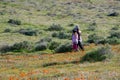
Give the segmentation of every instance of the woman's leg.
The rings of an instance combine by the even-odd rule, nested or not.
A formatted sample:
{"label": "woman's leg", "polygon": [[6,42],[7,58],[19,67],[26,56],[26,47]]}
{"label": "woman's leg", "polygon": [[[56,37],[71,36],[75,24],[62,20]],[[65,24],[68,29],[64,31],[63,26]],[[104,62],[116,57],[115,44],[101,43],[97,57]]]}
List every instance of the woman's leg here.
{"label": "woman's leg", "polygon": [[84,52],[84,48],[81,42],[79,41],[78,40],[78,45]]}

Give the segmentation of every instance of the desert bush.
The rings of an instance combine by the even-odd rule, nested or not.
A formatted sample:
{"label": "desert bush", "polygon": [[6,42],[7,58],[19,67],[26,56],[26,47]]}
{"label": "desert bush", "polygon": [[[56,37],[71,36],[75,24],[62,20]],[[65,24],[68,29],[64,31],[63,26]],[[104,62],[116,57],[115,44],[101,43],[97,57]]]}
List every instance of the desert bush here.
{"label": "desert bush", "polygon": [[38,43],[45,42],[51,42],[52,40],[52,38],[50,37],[45,37],[41,39],[40,40]]}
{"label": "desert bush", "polygon": [[108,45],[104,45],[106,46],[103,46],[97,49],[87,53],[82,59],[81,62],[87,61],[90,62],[102,61],[106,59],[110,59],[113,55],[113,53],[110,46]]}
{"label": "desert bush", "polygon": [[5,15],[5,12],[1,11],[3,12],[0,12],[0,15]]}
{"label": "desert bush", "polygon": [[92,25],[88,26],[88,29],[86,30],[91,31],[95,31],[96,30],[96,26],[93,26]]}
{"label": "desert bush", "polygon": [[107,15],[108,16],[118,16],[120,14],[117,12],[112,12]]}
{"label": "desert bush", "polygon": [[66,44],[62,44],[58,46],[55,50],[56,53],[68,52],[72,51],[72,45],[69,43],[64,43]]}
{"label": "desert bush", "polygon": [[58,38],[63,39],[67,38],[67,34],[66,36],[65,32],[59,32],[58,34]]}
{"label": "desert bush", "polygon": [[22,41],[24,42],[14,43],[11,47],[12,51],[25,51],[32,50],[32,48],[31,44],[27,41]]}
{"label": "desert bush", "polygon": [[94,21],[89,25],[93,26],[97,26],[97,23]]}
{"label": "desert bush", "polygon": [[41,41],[36,42],[35,47],[36,48],[33,50],[38,51],[47,50],[45,49],[49,48],[50,42],[51,44],[52,38],[50,37],[45,37],[41,39],[39,40]]}
{"label": "desert bush", "polygon": [[39,51],[46,50],[48,47],[48,42],[40,42],[42,43],[37,43],[35,46],[35,51]]}
{"label": "desert bush", "polygon": [[19,20],[9,19],[8,23],[9,23],[17,25],[21,25],[21,21]]}
{"label": "desert bush", "polygon": [[55,24],[51,25],[48,29],[50,31],[59,31],[63,30],[63,26],[62,28],[60,24]]}
{"label": "desert bush", "polygon": [[120,27],[116,26],[111,29],[112,30],[119,30],[119,28]]}
{"label": "desert bush", "polygon": [[120,44],[120,39],[119,39],[116,37],[111,37],[113,38],[108,38],[106,39],[106,43],[113,44]]}
{"label": "desert bush", "polygon": [[8,28],[4,30],[5,33],[10,32],[11,32],[11,29]]}
{"label": "desert bush", "polygon": [[96,43],[97,42],[99,44],[108,44],[106,43],[111,44],[120,44],[120,31],[114,31],[112,30],[110,34],[111,35],[106,38],[103,38],[99,36],[95,35],[92,35],[88,36],[88,42],[92,43]]}
{"label": "desert bush", "polygon": [[100,36],[99,36],[96,34],[92,34],[88,36],[88,38],[87,42],[90,43],[96,43],[97,44],[104,40],[104,38]]}
{"label": "desert bush", "polygon": [[15,43],[12,45],[4,45],[0,46],[0,52],[3,53],[12,51],[15,52],[28,51],[29,51],[29,52],[33,50],[33,44],[27,41],[22,41],[24,42]]}
{"label": "desert bush", "polygon": [[96,23],[95,22],[89,25],[87,30],[90,31],[95,31],[96,29]]}
{"label": "desert bush", "polygon": [[58,37],[58,33],[57,32],[53,32],[52,35],[52,37]]}
{"label": "desert bush", "polygon": [[72,23],[67,26],[72,26],[73,28],[74,24]]}
{"label": "desert bush", "polygon": [[66,32],[65,32],[61,31],[63,32],[59,31],[61,32],[56,32],[52,33],[52,37],[56,37],[60,39],[71,39],[71,34],[70,34]]}
{"label": "desert bush", "polygon": [[5,52],[11,51],[11,47],[7,44],[3,44],[5,45],[0,45],[0,53],[7,53]]}
{"label": "desert bush", "polygon": [[116,38],[120,39],[120,31],[111,31],[110,34],[109,38],[118,37]]}
{"label": "desert bush", "polygon": [[97,44],[107,44],[108,43],[106,38],[102,39],[100,41],[99,40]]}
{"label": "desert bush", "polygon": [[56,49],[60,44],[60,43],[56,41],[52,41],[50,44],[49,49],[52,50]]}
{"label": "desert bush", "polygon": [[18,31],[21,35],[22,34],[29,36],[36,36],[38,32],[37,30],[27,29],[21,29]]}
{"label": "desert bush", "polygon": [[58,34],[58,38],[61,39],[71,39],[71,35],[69,33],[63,32],[59,32]]}

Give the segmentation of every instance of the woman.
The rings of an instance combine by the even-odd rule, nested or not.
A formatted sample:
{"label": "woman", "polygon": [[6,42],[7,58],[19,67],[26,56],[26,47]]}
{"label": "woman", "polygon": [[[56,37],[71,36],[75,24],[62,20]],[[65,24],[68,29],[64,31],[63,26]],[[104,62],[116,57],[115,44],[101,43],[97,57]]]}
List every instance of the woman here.
{"label": "woman", "polygon": [[73,30],[73,31],[77,31],[78,37],[78,46],[82,49],[80,50],[84,51],[84,46],[83,48],[82,42],[81,31],[79,29],[79,25],[76,25],[74,29]]}

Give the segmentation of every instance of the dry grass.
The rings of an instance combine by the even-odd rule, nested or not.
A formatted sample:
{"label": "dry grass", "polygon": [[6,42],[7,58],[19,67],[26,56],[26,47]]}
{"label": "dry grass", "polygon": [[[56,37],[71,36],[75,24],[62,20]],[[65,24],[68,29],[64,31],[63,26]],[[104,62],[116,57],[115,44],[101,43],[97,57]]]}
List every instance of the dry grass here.
{"label": "dry grass", "polygon": [[[120,60],[119,56],[120,54],[120,49],[119,47],[120,45],[115,45],[117,46],[112,46],[112,49],[118,53],[113,55],[115,55],[111,60],[107,61],[92,63],[87,63],[89,62],[83,63],[81,63],[79,62],[81,58],[81,57],[85,54],[81,52],[73,53],[75,52],[69,53],[54,54],[34,55],[10,55],[0,56],[0,76],[2,80],[23,80],[21,79],[30,80],[111,80],[113,79],[118,80],[120,77],[119,70],[120,72],[120,64],[118,64]],[[86,51],[90,51],[90,50],[95,48],[98,47],[93,44],[89,46],[85,46],[86,50]],[[81,79],[82,78],[84,79]]]}

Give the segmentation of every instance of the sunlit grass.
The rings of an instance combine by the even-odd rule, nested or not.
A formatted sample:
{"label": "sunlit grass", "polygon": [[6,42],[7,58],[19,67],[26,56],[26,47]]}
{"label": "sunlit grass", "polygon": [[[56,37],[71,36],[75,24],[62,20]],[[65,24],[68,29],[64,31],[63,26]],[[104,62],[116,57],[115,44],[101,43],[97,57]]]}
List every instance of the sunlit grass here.
{"label": "sunlit grass", "polygon": [[[113,54],[115,55],[112,59],[108,61],[104,61],[100,62],[92,63],[87,62],[83,63],[78,62],[73,63],[73,61],[79,61],[80,59],[83,55],[81,51],[78,53],[69,53],[53,54],[49,54],[37,55],[39,54],[34,55],[30,54],[31,55],[12,55],[0,56],[0,61],[1,65],[0,74],[4,80],[6,80],[12,77],[23,79],[33,78],[37,78],[42,79],[47,78],[47,79],[51,78],[51,80],[55,78],[62,79],[67,78],[71,79],[76,78],[81,78],[81,74],[82,75],[89,80],[88,78],[91,78],[91,80],[97,77],[99,79],[103,76],[104,79],[103,80],[109,79],[110,78],[106,76],[112,75],[116,75],[115,76],[111,76],[109,77],[115,78],[119,78],[119,69],[120,71],[119,64],[119,56],[120,52]],[[88,47],[87,46],[85,47],[87,51],[90,51],[90,48],[96,48],[94,47],[96,46],[92,45]],[[113,46],[113,50],[114,48],[117,52],[119,50],[119,46],[115,45],[117,46]],[[52,63],[56,62],[56,64],[46,66],[42,66],[45,64]],[[5,76],[6,75],[9,77],[4,78]],[[102,75],[103,73],[105,75]]]}

